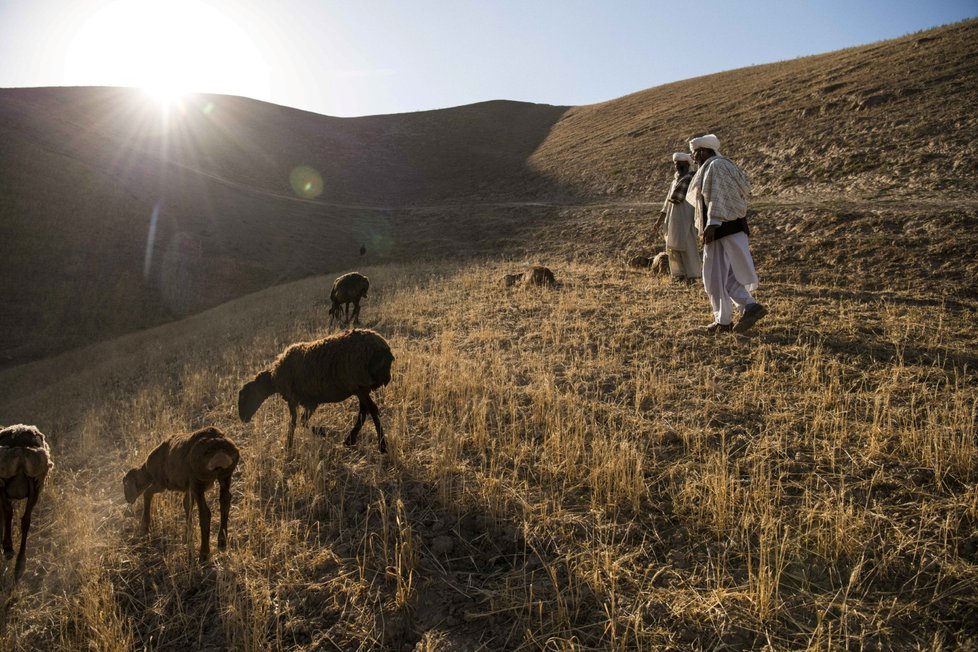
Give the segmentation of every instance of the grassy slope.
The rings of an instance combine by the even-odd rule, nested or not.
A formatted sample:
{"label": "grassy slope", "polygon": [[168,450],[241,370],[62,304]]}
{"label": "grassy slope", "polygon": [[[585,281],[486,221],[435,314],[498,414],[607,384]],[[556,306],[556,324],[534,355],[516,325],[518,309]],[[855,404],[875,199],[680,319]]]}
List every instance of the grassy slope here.
{"label": "grassy slope", "polygon": [[[273,288],[168,325],[0,372],[0,423],[34,421],[53,438],[58,465],[37,511],[25,583],[4,589],[2,648],[302,649],[650,648],[948,648],[976,645],[978,538],[975,357],[974,206],[965,166],[939,180],[917,164],[913,141],[893,155],[908,161],[903,183],[889,186],[882,170],[835,185],[769,183],[745,139],[729,151],[761,179],[754,242],[770,314],[749,338],[709,339],[692,332],[707,318],[702,290],[681,288],[623,266],[629,254],[649,249],[647,208],[623,205],[643,200],[645,159],[604,206],[554,208],[414,209],[416,254],[440,258],[448,252],[427,245],[453,223],[521,226],[502,240],[453,237],[468,262],[386,265],[364,269],[374,283],[364,320],[389,338],[396,353],[395,381],[378,397],[392,450],[385,459],[376,453],[370,425],[354,451],[339,444],[353,417],[353,405],[324,407],[315,419],[336,434],[323,441],[302,430],[294,457],[281,453],[286,409],[273,401],[246,427],[233,416],[236,389],[288,342],[322,333],[327,275]],[[188,562],[177,496],[157,507],[155,536],[141,541],[119,488],[121,473],[167,432],[218,424],[239,441],[245,453],[232,511],[232,548],[204,568]],[[565,118],[532,161],[567,186],[623,149],[623,121],[608,144],[569,138]],[[565,285],[557,291],[503,290],[500,275],[535,257],[552,264]],[[904,40],[905,54],[954,43],[943,55],[952,70],[970,23]],[[946,103],[966,125],[973,80],[951,73]],[[860,51],[878,57],[894,45],[886,43],[824,56],[823,64],[853,65]],[[650,130],[640,151],[669,151],[682,143],[671,131]],[[591,133],[608,122],[600,113],[625,104],[572,109],[570,116],[594,116],[579,133]],[[950,205],[935,203],[934,179],[959,193]],[[959,160],[942,154],[937,169],[951,169]],[[797,169],[805,171],[808,147],[799,147]],[[753,70],[812,64],[818,57]]]}
{"label": "grassy slope", "polygon": [[[562,288],[556,291],[502,290],[503,263],[368,269],[376,287],[363,316],[389,338],[397,356],[396,381],[379,395],[392,453],[379,457],[369,425],[354,451],[339,443],[353,418],[353,404],[325,407],[315,420],[336,433],[323,441],[302,430],[293,457],[281,451],[287,412],[278,400],[263,407],[252,425],[234,419],[236,389],[288,342],[322,333],[325,309],[311,306],[329,281],[319,277],[253,295],[183,321],[3,373],[2,381],[18,388],[0,407],[3,420],[32,419],[51,435],[59,464],[38,510],[26,582],[6,595],[6,649],[99,647],[290,649],[411,649],[534,648],[545,644],[596,647],[714,647],[949,646],[975,642],[974,581],[978,581],[974,353],[974,314],[880,299],[822,296],[807,284],[780,284],[766,296],[773,313],[751,338],[697,337],[704,300],[700,292],[639,273],[581,261],[561,266]],[[162,501],[149,541],[136,537],[136,513],[122,504],[119,477],[164,434],[205,424],[224,427],[244,448],[242,473],[234,488],[230,551],[203,568],[187,560],[178,496]]]}
{"label": "grassy slope", "polygon": [[978,22],[973,21],[871,45],[777,63],[734,70],[660,86],[600,104],[572,108],[562,118],[530,161],[543,175],[587,188],[592,194],[639,195],[647,188],[650,161],[660,161],[664,177],[669,167],[669,152],[685,149],[687,138],[698,133],[717,133],[725,151],[746,167],[757,195],[789,201],[835,199],[853,201],[881,198],[953,199],[962,193],[972,197],[978,174],[975,140],[961,135],[975,131],[978,120],[971,108],[978,97],[974,80],[978,74]]}

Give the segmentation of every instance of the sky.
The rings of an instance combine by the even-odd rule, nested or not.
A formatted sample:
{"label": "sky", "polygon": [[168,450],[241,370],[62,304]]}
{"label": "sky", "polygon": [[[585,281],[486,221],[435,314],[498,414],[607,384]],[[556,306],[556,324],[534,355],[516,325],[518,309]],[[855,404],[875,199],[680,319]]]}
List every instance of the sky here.
{"label": "sky", "polygon": [[44,86],[139,86],[165,103],[188,91],[240,95],[328,115],[346,117],[444,108],[497,99],[564,105],[595,104],[658,85],[724,70],[805,56],[878,41],[978,16],[978,0],[730,1],[663,2],[653,0],[0,0],[0,88]]}

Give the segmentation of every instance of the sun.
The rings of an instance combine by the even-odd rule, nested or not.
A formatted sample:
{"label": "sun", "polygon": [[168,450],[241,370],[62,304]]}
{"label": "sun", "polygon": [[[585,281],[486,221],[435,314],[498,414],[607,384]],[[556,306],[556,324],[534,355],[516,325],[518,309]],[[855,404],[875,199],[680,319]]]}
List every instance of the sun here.
{"label": "sun", "polygon": [[102,85],[139,87],[162,105],[172,104],[189,92],[219,93],[260,98],[269,95],[268,67],[252,37],[230,17],[211,5],[197,0],[118,0],[102,7],[88,18],[75,35],[69,47],[65,68],[66,82],[71,85]]}
{"label": "sun", "polygon": [[168,81],[160,81],[149,85],[145,85],[141,87],[144,92],[148,96],[161,107],[166,108],[179,103],[190,91],[177,83]]}

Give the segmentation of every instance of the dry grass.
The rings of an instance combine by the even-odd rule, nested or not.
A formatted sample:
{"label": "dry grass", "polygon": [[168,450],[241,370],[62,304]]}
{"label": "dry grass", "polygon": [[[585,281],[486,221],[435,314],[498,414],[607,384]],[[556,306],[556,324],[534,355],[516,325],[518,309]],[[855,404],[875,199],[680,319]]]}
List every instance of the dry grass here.
{"label": "dry grass", "polygon": [[[24,166],[10,164],[0,202],[10,232],[6,364],[104,337],[109,341],[0,371],[0,423],[35,422],[51,439],[57,466],[36,509],[25,578],[14,587],[7,568],[0,579],[0,648],[7,650],[235,650],[935,649],[978,648],[978,496],[975,218],[973,149],[959,134],[974,132],[974,21],[905,39],[672,84],[599,105],[569,110],[495,103],[426,114],[337,121],[229,98],[222,119],[249,129],[239,141],[203,129],[172,165],[144,158],[118,134],[77,128],[113,91],[94,93],[91,104],[67,102],[57,91],[30,91],[51,113],[9,102],[5,109],[28,126],[9,138]],[[168,208],[180,228],[199,240],[207,265],[176,278],[193,310],[270,283],[356,262],[376,262],[362,319],[390,339],[396,358],[393,383],[378,395],[391,452],[378,455],[370,424],[353,451],[340,444],[354,417],[353,404],[323,407],[313,420],[335,433],[322,440],[300,429],[294,455],[283,454],[286,408],[272,400],[245,426],[235,418],[237,389],[288,343],[323,334],[331,273],[265,290],[154,329],[111,337],[182,312],[120,281],[142,267],[146,217],[159,196],[138,185],[165,169],[182,204]],[[752,242],[771,312],[749,336],[704,337],[694,330],[709,319],[703,292],[625,268],[629,256],[649,253],[648,213],[666,187],[649,176],[649,152],[668,151],[715,123],[759,190]],[[122,501],[121,474],[166,435],[214,424],[230,433],[244,453],[233,488],[229,550],[196,564],[176,494],[157,501],[151,537],[139,537],[137,511]],[[337,201],[366,201],[380,187],[398,208],[353,208],[284,197],[278,184],[297,143],[332,157],[321,166]],[[82,190],[53,205],[33,203],[33,188],[59,167],[36,151],[44,143],[76,160],[65,173]],[[562,283],[558,289],[503,289],[502,276],[532,262],[548,264]],[[412,148],[419,134],[444,133],[447,120],[454,141],[493,159],[489,184],[483,158]],[[361,176],[349,142],[387,143]],[[499,123],[513,138],[488,149]],[[277,148],[285,123],[299,141]],[[75,243],[75,232],[97,241],[104,250]],[[679,110],[703,122],[676,122]]]}
{"label": "dry grass", "polygon": [[[974,335],[974,312],[891,299],[827,299],[816,312],[802,297],[815,288],[773,283],[761,296],[773,310],[750,337],[707,338],[692,332],[708,315],[702,291],[581,259],[556,266],[561,289],[501,289],[501,278],[516,262],[369,269],[373,289],[363,317],[392,341],[396,379],[379,397],[391,453],[378,455],[369,424],[354,451],[340,443],[354,416],[352,405],[322,408],[315,419],[336,433],[323,441],[301,430],[293,457],[281,451],[287,412],[278,401],[265,406],[247,427],[234,419],[235,391],[286,343],[322,333],[328,277],[311,279],[249,297],[161,329],[3,373],[2,421],[31,420],[52,436],[58,465],[36,512],[25,580],[15,588],[4,578],[2,649],[621,649],[832,649],[936,649],[978,645],[978,520]],[[229,550],[201,567],[188,554],[178,495],[159,501],[151,537],[142,539],[119,486],[122,472],[165,434],[207,423],[224,428],[240,443],[244,456],[233,489]]]}

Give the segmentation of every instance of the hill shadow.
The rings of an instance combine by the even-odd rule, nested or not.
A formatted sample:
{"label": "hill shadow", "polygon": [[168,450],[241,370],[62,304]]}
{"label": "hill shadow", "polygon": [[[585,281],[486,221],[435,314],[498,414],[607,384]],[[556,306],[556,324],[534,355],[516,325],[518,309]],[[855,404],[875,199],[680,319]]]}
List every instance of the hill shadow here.
{"label": "hill shadow", "polygon": [[[0,132],[5,144],[0,164],[0,220],[6,228],[0,249],[0,325],[9,336],[0,347],[0,366],[10,366],[176,319],[284,281],[361,264],[361,245],[373,264],[443,255],[445,242],[466,243],[477,220],[444,219],[433,230],[422,223],[432,210],[475,206],[497,201],[573,197],[576,191],[536,171],[527,161],[568,108],[498,100],[445,110],[348,119],[334,118],[242,98],[213,95],[191,96],[165,117],[136,90],[107,88],[0,89]],[[492,227],[503,233],[521,217],[510,212],[495,219]]]}

